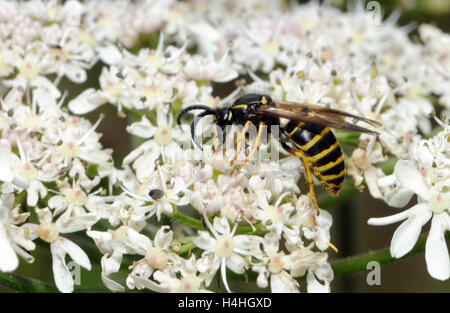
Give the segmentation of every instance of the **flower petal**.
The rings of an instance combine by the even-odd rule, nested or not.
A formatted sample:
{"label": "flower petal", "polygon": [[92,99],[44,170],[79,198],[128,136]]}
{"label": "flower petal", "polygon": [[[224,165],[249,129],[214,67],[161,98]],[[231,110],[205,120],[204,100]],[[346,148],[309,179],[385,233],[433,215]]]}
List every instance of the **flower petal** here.
{"label": "flower petal", "polygon": [[101,260],[102,272],[101,277],[103,282],[106,287],[112,291],[117,291],[121,292],[124,291],[124,287],[107,276],[113,273],[117,273],[119,271],[122,260],[122,253],[116,250],[109,258],[108,255],[104,255]]}
{"label": "flower petal", "polygon": [[313,272],[312,271],[308,271],[307,278],[307,289],[308,293],[329,293],[330,291],[330,287],[328,282],[326,280],[323,285],[317,280]]}
{"label": "flower petal", "polygon": [[230,226],[227,219],[225,218],[219,217],[215,217],[214,219],[213,226],[216,231],[222,235],[226,234],[229,235],[230,235]]}
{"label": "flower petal", "polygon": [[0,145],[0,181],[8,182],[12,182],[14,178],[15,174],[15,169],[16,165],[20,162],[20,159],[8,149],[5,147]]}
{"label": "flower petal", "polygon": [[133,279],[134,283],[138,288],[143,287],[152,290],[156,292],[165,293],[169,292],[169,289],[163,287],[149,279],[143,278],[136,275],[130,274],[131,279]]}
{"label": "flower petal", "polygon": [[405,219],[409,217],[412,213],[411,211],[412,211],[414,207],[412,207],[412,208],[396,214],[384,217],[378,218],[371,218],[368,220],[368,224],[374,226],[382,226],[391,224],[396,223]]}
{"label": "flower petal", "polygon": [[426,243],[425,252],[425,257],[429,274],[435,279],[446,280],[450,278],[450,264],[449,255],[444,235],[446,231],[450,229],[450,219],[448,213],[444,212],[443,213],[435,214],[432,220],[431,227]]}
{"label": "flower petal", "polygon": [[18,267],[19,261],[17,256],[7,236],[7,234],[3,226],[0,223],[0,272],[9,272],[13,271]]}
{"label": "flower petal", "polygon": [[278,274],[275,274],[271,275],[270,284],[271,282],[271,289],[273,293],[299,293],[298,284],[296,280],[295,280],[284,271],[283,271]]}
{"label": "flower petal", "polygon": [[389,192],[384,196],[384,200],[388,205],[392,207],[399,208],[404,207],[410,201],[414,194],[413,192],[408,189],[407,189],[400,186]]}
{"label": "flower petal", "polygon": [[424,199],[429,199],[429,187],[425,182],[422,175],[412,161],[408,160],[399,160],[395,166],[394,173],[397,178],[402,186],[412,191]]}
{"label": "flower petal", "polygon": [[172,241],[173,236],[173,232],[171,231],[169,226],[162,226],[157,232],[154,240],[155,246],[159,247],[163,249],[167,249],[169,248]]}
{"label": "flower petal", "polygon": [[144,115],[141,120],[142,121],[136,122],[134,123],[128,126],[127,126],[126,130],[131,134],[142,138],[146,138],[146,139],[150,138],[155,134],[156,130],[156,129]]}
{"label": "flower petal", "polygon": [[65,252],[56,244],[51,244],[50,246],[52,257],[52,265],[55,283],[57,287],[61,292],[66,293],[71,293],[74,288],[74,281],[72,275],[68,269],[65,260]]}
{"label": "flower petal", "polygon": [[91,268],[91,264],[89,259],[86,253],[77,245],[71,241],[65,238],[61,237],[54,243],[54,245],[58,245],[59,248],[70,256],[72,259],[74,261],[81,266],[88,270],[92,269]]}
{"label": "flower petal", "polygon": [[226,266],[232,271],[236,273],[241,274],[243,273],[245,268],[247,264],[245,261],[245,259],[241,256],[235,253],[234,252],[231,256],[226,259]]}
{"label": "flower petal", "polygon": [[65,73],[64,73],[67,78],[73,82],[80,84],[86,81],[87,77],[87,75],[86,70],[85,70],[79,66],[70,64],[65,64]]}
{"label": "flower petal", "polygon": [[96,90],[93,88],[89,88],[84,91],[74,99],[69,102],[68,105],[69,110],[73,113],[79,115],[83,115],[93,111],[98,108],[101,104],[98,103],[94,101],[90,101],[91,97],[96,94]]}
{"label": "flower petal", "polygon": [[203,250],[208,251],[212,250],[213,249],[216,242],[216,238],[215,240],[208,232],[204,231],[199,231],[198,233],[198,237],[194,238],[193,241],[196,245],[198,247]]}
{"label": "flower petal", "polygon": [[70,233],[88,229],[97,222],[99,218],[96,213],[88,213],[82,216],[73,217],[70,210],[66,210],[63,215],[61,215],[55,223],[61,233]]}
{"label": "flower petal", "polygon": [[427,208],[426,204],[418,204],[411,209],[413,213],[398,227],[393,236],[390,249],[391,255],[395,258],[399,258],[403,256],[409,252],[414,246],[420,234],[422,226],[431,218],[432,214]]}

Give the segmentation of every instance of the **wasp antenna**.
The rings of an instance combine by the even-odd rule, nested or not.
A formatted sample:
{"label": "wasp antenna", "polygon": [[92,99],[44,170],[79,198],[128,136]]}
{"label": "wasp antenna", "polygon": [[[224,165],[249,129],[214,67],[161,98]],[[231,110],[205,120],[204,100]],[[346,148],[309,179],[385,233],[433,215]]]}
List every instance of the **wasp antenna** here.
{"label": "wasp antenna", "polygon": [[192,105],[182,110],[177,117],[177,124],[180,125],[181,125],[181,117],[186,113],[193,110],[200,110],[211,111],[210,107],[203,105]]}
{"label": "wasp antenna", "polygon": [[202,145],[199,143],[197,138],[195,134],[195,130],[198,123],[204,116],[211,115],[215,115],[216,113],[216,111],[212,110],[208,108],[209,109],[205,109],[205,111],[201,113],[197,116],[194,119],[194,120],[191,125],[191,136],[195,144],[202,150],[203,150]]}

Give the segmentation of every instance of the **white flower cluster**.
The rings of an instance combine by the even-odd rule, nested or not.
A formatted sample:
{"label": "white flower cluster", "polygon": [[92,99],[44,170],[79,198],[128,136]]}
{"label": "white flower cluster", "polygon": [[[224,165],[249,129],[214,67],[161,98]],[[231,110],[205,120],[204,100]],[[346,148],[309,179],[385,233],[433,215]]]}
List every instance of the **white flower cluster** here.
{"label": "white flower cluster", "polygon": [[[233,100],[218,94],[221,87],[239,84],[250,90],[263,90],[275,99],[314,103],[384,122],[378,138],[361,134],[349,162],[349,172],[360,189],[365,182],[372,195],[395,207],[405,206],[414,194],[419,195],[419,205],[389,218],[369,220],[374,224],[386,224],[406,219],[393,237],[392,256],[401,257],[413,247],[423,224],[433,216],[426,256],[430,274],[437,279],[448,279],[450,268],[444,233],[449,228],[450,136],[448,123],[436,119],[442,129],[435,137],[426,140],[433,127],[431,96],[449,112],[450,41],[448,35],[429,25],[420,26],[421,43],[413,43],[408,37],[409,28],[395,27],[395,16],[378,25],[371,24],[362,6],[343,14],[339,9],[315,4],[285,6],[282,1],[200,1],[181,2],[162,0],[130,1],[1,1],[0,6],[0,182],[0,272],[11,272],[18,267],[19,257],[28,262],[34,262],[32,254],[36,244],[49,245],[52,256],[55,284],[61,292],[73,292],[74,282],[65,259],[67,253],[76,264],[90,270],[91,264],[86,252],[63,235],[85,233],[93,240],[101,253],[102,280],[109,290],[123,291],[125,286],[114,279],[125,259],[134,261],[127,271],[126,286],[131,289],[147,288],[159,292],[207,292],[212,290],[211,282],[219,273],[226,290],[230,292],[227,270],[245,276],[251,271],[256,273],[256,286],[278,292],[300,292],[299,278],[305,277],[308,292],[329,292],[333,274],[326,251],[331,246],[330,231],[333,217],[322,209],[318,215],[298,186],[301,162],[283,151],[279,160],[264,159],[234,172],[230,163],[234,150],[228,147],[224,159],[208,144],[199,157],[192,157],[199,150],[191,144],[189,125],[175,126],[174,119],[180,110],[196,103],[217,109]],[[125,157],[120,169],[113,163],[112,149],[104,149],[96,130],[103,117],[93,124],[79,116],[93,111],[104,104],[116,105],[119,115],[129,117],[128,132],[143,142]],[[86,87],[68,102],[63,79],[78,84],[86,83],[91,67],[103,63],[98,89]],[[385,175],[379,164],[391,156],[399,159],[393,175]],[[157,42],[156,47],[141,47],[146,42]],[[251,85],[242,80],[252,78]]]}

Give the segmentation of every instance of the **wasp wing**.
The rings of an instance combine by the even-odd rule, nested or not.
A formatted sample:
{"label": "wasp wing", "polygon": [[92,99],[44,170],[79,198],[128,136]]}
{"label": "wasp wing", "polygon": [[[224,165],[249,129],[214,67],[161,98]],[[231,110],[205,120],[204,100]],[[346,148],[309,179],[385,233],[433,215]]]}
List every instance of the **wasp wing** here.
{"label": "wasp wing", "polygon": [[383,125],[379,122],[371,119],[369,119],[359,116],[343,111],[327,108],[312,104],[299,103],[295,102],[282,101],[278,101],[274,103],[280,107],[284,107],[291,110],[298,111],[312,111],[316,114],[326,115],[326,119],[332,116],[341,117],[348,117],[365,122],[375,127],[380,127]]}
{"label": "wasp wing", "polygon": [[373,134],[378,134],[376,131],[370,130],[345,121],[342,117],[350,117],[357,120],[362,121],[377,127],[382,126],[379,122],[358,116],[345,112],[331,109],[309,104],[305,104],[293,102],[275,102],[275,106],[271,106],[265,105],[259,106],[256,113],[258,114],[284,118],[294,121],[314,124],[325,127],[330,127],[350,131],[354,131]]}

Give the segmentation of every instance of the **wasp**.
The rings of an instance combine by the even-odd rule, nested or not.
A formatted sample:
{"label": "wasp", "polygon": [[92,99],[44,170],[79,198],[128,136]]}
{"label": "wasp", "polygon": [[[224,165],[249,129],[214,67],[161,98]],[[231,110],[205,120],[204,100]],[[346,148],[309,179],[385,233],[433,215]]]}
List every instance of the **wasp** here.
{"label": "wasp", "polygon": [[[191,135],[195,144],[201,148],[195,133],[195,129],[199,120],[205,116],[212,115],[219,134],[223,139],[226,135],[226,125],[241,125],[242,129],[238,137],[236,154],[231,164],[237,159],[247,130],[250,125],[254,125],[258,129],[253,147],[242,164],[241,168],[249,161],[251,157],[259,148],[264,127],[269,130],[275,125],[279,127],[279,142],[284,149],[303,161],[305,175],[309,186],[309,205],[314,204],[318,211],[318,207],[313,188],[313,176],[315,176],[328,191],[334,195],[338,194],[344,184],[344,178],[346,171],[342,150],[331,128],[360,132],[374,135],[378,132],[347,122],[344,118],[351,118],[357,121],[362,121],[375,127],[380,127],[381,123],[376,121],[351,114],[346,112],[311,104],[283,101],[274,101],[269,95],[253,94],[247,94],[236,99],[231,106],[217,109],[212,109],[206,106],[200,105],[190,106],[181,111],[177,118],[177,123],[181,125],[181,117],[186,113],[193,110],[203,110],[196,117],[191,125]],[[286,119],[287,123],[281,126],[281,119]]]}

